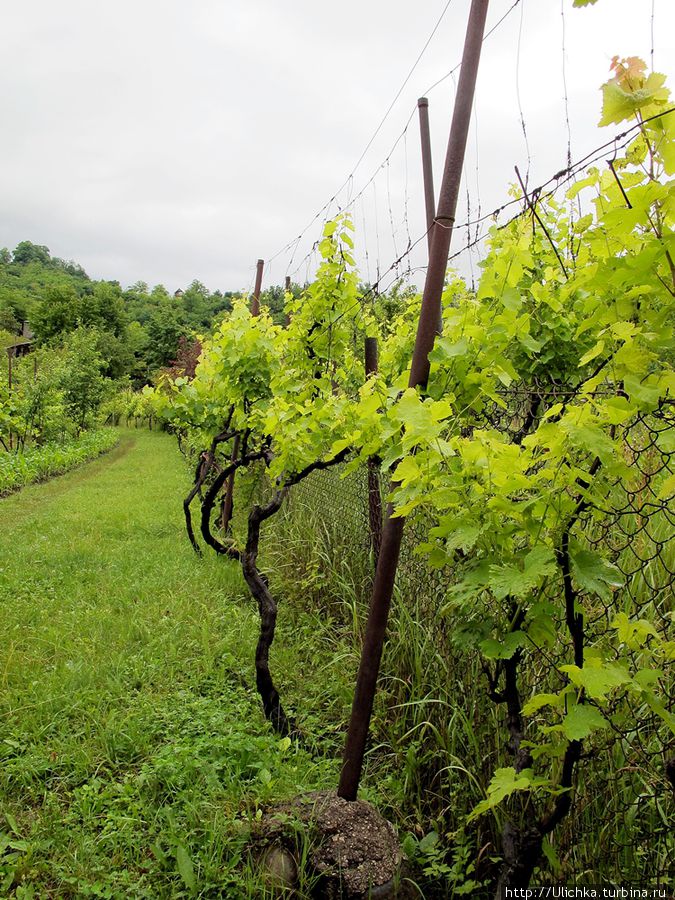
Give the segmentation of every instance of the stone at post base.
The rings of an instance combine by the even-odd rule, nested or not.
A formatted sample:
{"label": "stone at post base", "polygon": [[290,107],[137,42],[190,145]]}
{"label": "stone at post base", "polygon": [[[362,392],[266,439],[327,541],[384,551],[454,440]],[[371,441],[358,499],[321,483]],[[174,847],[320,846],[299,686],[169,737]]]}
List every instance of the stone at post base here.
{"label": "stone at post base", "polygon": [[280,847],[284,851],[297,854],[298,830],[306,843],[306,868],[311,876],[316,876],[314,896],[331,900],[348,900],[401,898],[405,895],[397,887],[402,851],[394,827],[378,813],[372,805],[362,800],[347,802],[332,792],[311,792],[290,802],[267,808],[262,820],[259,837],[268,848],[261,859],[269,858],[269,847]]}

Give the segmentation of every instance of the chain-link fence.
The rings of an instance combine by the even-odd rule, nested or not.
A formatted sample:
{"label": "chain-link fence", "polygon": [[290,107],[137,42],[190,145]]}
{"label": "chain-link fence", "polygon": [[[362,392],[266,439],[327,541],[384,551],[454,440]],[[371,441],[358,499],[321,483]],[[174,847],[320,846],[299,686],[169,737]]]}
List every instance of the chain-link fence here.
{"label": "chain-link fence", "polygon": [[[477,654],[459,653],[455,638],[460,624],[439,613],[453,577],[451,570],[432,570],[415,549],[427,537],[428,521],[414,514],[407,521],[397,577],[397,592],[378,701],[382,715],[374,720],[374,739],[387,759],[380,770],[400,768],[407,799],[395,811],[400,818],[423,819],[454,834],[459,818],[479,800],[496,766],[509,764],[506,733],[500,711],[491,707]],[[664,716],[646,702],[630,701],[630,714],[612,716],[612,728],[588,743],[578,767],[578,792],[572,812],[553,835],[552,865],[562,880],[602,877],[622,881],[654,881],[672,876],[672,824],[675,745]],[[602,504],[587,506],[574,527],[574,540],[597,552],[621,574],[603,596],[582,596],[588,644],[610,634],[621,611],[632,621],[650,622],[662,640],[672,637],[675,560],[675,515],[671,477],[675,469],[675,405],[665,403],[657,411],[640,415],[624,427],[621,444],[632,478],[615,482]],[[373,558],[369,528],[368,482],[365,467],[345,475],[338,468],[313,474],[294,488],[283,512],[272,524],[265,544],[275,566],[287,567],[287,584],[301,580],[305,601],[314,583],[316,602],[339,605],[348,597],[360,614],[352,620],[362,625],[372,583]],[[507,405],[487,411],[484,425],[506,432],[518,444],[547,407],[565,397],[556,390],[512,397]],[[523,675],[522,694],[560,684],[558,666],[571,660],[567,642],[541,651],[530,647],[531,664]],[[660,683],[665,714],[675,712],[675,680],[669,671],[654,674]],[[472,838],[487,858],[498,851],[498,837],[483,823]],[[616,714],[629,698],[620,692],[608,712]],[[262,472],[250,490],[263,490]],[[640,650],[633,651],[633,664],[640,669]],[[546,598],[561,608],[560,595]],[[559,633],[566,635],[562,611]],[[378,768],[376,752],[369,762]]]}

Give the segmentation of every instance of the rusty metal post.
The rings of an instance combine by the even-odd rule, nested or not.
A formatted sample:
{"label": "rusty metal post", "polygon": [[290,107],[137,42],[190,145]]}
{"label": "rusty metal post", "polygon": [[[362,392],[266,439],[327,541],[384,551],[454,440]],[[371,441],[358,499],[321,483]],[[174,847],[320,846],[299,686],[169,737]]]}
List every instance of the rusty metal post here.
{"label": "rusty metal post", "polygon": [[[367,465],[368,502],[370,536],[374,561],[376,567],[381,550],[383,516],[381,486],[380,481],[380,462],[376,457],[369,457]],[[371,375],[378,372],[378,342],[376,337],[365,337],[365,372],[366,380]]]}
{"label": "rusty metal post", "polygon": [[[431,250],[435,215],[435,204],[433,180],[433,172],[430,135],[429,116],[428,110],[429,102],[427,98],[423,97],[418,99],[423,177],[428,247],[430,254]],[[439,305],[439,313],[437,329],[437,334],[442,334],[442,309]]]}
{"label": "rusty metal post", "polygon": [[433,182],[433,175],[428,107],[429,103],[427,98],[423,97],[418,99],[422,160],[424,191],[428,246],[430,253],[435,213],[435,202]]}
{"label": "rusty metal post", "polygon": [[258,316],[260,313],[260,305],[259,300],[261,291],[264,262],[261,258],[257,262],[257,266],[255,286],[251,299],[250,311],[253,316]]}
{"label": "rusty metal post", "polygon": [[[428,357],[434,343],[463,165],[480,55],[489,0],[472,0],[465,41],[462,63],[434,229],[431,249],[408,386],[425,388],[430,368]],[[357,796],[390,605],[393,592],[404,526],[404,517],[393,518],[391,503],[387,511],[380,554],[375,579],[343,759],[338,795],[347,800],[355,800]]]}

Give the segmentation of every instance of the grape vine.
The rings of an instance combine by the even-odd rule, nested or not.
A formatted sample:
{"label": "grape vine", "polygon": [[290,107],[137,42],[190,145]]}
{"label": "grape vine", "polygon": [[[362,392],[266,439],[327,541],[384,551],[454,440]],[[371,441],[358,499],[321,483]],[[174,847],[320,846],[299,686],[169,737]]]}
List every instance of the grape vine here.
{"label": "grape vine", "polygon": [[[258,550],[265,522],[280,509],[292,488],[312,472],[345,462],[347,471],[378,462],[383,476],[391,480],[391,515],[416,516],[429,525],[418,553],[448,577],[442,608],[454,649],[481,657],[486,692],[503,713],[502,763],[466,824],[492,817],[500,829],[503,861],[499,886],[527,886],[554,830],[570,812],[583,756],[622,745],[622,753],[641,755],[641,736],[648,733],[665,760],[661,776],[666,787],[675,768],[675,718],[669,665],[675,656],[672,599],[664,588],[646,614],[633,605],[614,555],[596,539],[628,492],[642,496],[640,516],[650,518],[672,542],[675,477],[672,464],[675,381],[672,347],[675,288],[675,120],[664,78],[633,58],[613,61],[612,77],[603,87],[602,125],[634,121],[640,126],[633,140],[604,167],[593,167],[561,197],[523,197],[524,211],[504,227],[492,226],[480,284],[475,292],[451,273],[443,295],[443,332],[430,356],[431,373],[425,390],[406,388],[420,299],[414,296],[393,322],[380,322],[369,300],[360,293],[348,216],[326,225],[319,248],[323,260],[315,280],[297,300],[288,295],[289,326],[276,326],[264,310],[254,318],[242,299],[204,347],[194,377],[169,380],[152,395],[155,408],[195,448],[202,449],[195,485],[184,503],[188,534],[198,550],[189,506],[204,486],[200,535],[215,551],[238,560],[260,614],[261,628],[256,657],[257,686],[267,717],[282,735],[293,731],[268,668],[278,609],[266,574],[258,569]],[[217,499],[230,472],[251,472],[264,466],[270,497],[250,505],[245,543],[217,531]],[[650,492],[630,446],[633,434],[649,431]],[[380,369],[366,378],[362,357],[366,337],[380,339]]]}

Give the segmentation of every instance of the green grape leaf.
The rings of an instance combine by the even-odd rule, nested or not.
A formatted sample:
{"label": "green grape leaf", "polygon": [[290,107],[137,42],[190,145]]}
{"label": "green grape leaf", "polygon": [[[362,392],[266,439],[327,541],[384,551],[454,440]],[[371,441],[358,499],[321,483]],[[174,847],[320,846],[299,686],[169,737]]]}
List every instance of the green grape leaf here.
{"label": "green grape leaf", "polygon": [[638,111],[655,102],[664,102],[668,96],[668,92],[664,88],[665,76],[658,73],[651,73],[644,81],[642,87],[631,90],[625,90],[616,80],[611,80],[602,86],[603,98],[602,116],[598,125],[603,126],[613,124],[619,124],[625,120],[633,117]]}
{"label": "green grape leaf", "polygon": [[518,631],[508,633],[500,640],[489,638],[480,642],[479,646],[484,656],[489,659],[507,659],[511,658],[519,647],[526,643],[526,637],[523,632]]}
{"label": "green grape leaf", "polygon": [[618,639],[621,643],[625,643],[630,649],[638,650],[645,645],[649,636],[655,637],[658,641],[658,633],[652,623],[645,619],[640,619],[631,621],[624,612],[619,612],[610,625],[616,629]]}
{"label": "green grape leaf", "polygon": [[523,706],[522,711],[524,715],[532,715],[545,706],[560,706],[563,698],[562,694],[545,693],[537,694],[530,698]]}
{"label": "green grape leaf", "polygon": [[505,767],[496,770],[487,789],[487,798],[480,802],[468,816],[467,821],[472,820],[500,804],[506,798],[516,791],[531,790],[536,787],[549,785],[548,780],[543,778],[534,778],[532,769],[524,769],[519,773],[512,767]]}
{"label": "green grape leaf", "polygon": [[549,548],[539,545],[524,557],[522,568],[517,564],[502,566],[492,566],[490,570],[490,586],[493,592],[498,599],[510,596],[520,597],[524,596],[537,586],[544,577],[553,574],[557,568],[554,554]]}
{"label": "green grape leaf", "polygon": [[586,549],[577,548],[572,551],[571,558],[573,576],[579,588],[583,591],[597,595],[604,599],[609,598],[613,590],[623,585],[623,579],[619,569],[594,551]]}
{"label": "green grape leaf", "polygon": [[442,363],[450,359],[460,356],[464,356],[468,351],[469,345],[466,339],[462,337],[454,341],[445,337],[436,338],[433,351],[430,353],[429,358],[432,362],[438,362]]}
{"label": "green grape leaf", "polygon": [[571,682],[578,688],[583,688],[592,699],[603,700],[614,689],[630,682],[631,678],[627,670],[618,664],[604,662],[598,658],[590,657],[582,669],[572,664],[560,666],[560,670],[568,674]]}
{"label": "green grape leaf", "polygon": [[563,719],[562,728],[563,732],[569,740],[583,740],[596,730],[609,727],[608,723],[598,710],[586,704],[579,704],[571,709]]}

